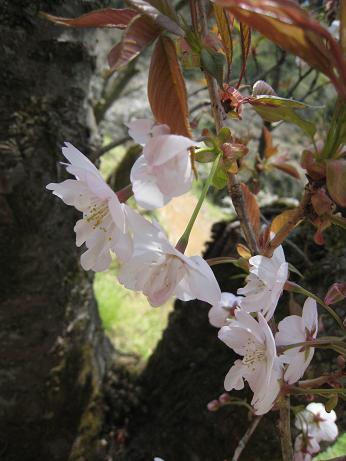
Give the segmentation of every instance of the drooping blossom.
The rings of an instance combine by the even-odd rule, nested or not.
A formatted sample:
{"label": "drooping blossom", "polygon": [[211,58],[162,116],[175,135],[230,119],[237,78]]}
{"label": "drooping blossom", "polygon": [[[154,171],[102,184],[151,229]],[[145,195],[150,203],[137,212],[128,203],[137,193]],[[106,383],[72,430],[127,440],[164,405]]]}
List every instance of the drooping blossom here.
{"label": "drooping blossom", "polygon": [[179,196],[187,192],[191,187],[193,177],[189,149],[200,144],[191,139],[180,135],[168,134],[169,128],[165,125],[159,125],[150,128],[150,133],[145,132],[151,124],[143,120],[140,129],[136,126],[137,132],[133,126],[136,122],[132,122],[130,133],[138,141],[146,141],[143,149],[143,153],[136,161],[131,170],[130,178],[135,198],[138,204],[145,209],[153,209],[161,207],[167,203],[174,197]]}
{"label": "drooping blossom", "polygon": [[210,324],[218,328],[220,328],[227,324],[227,319],[230,315],[232,310],[239,304],[239,300],[240,298],[231,293],[223,292],[221,295],[220,301],[210,309],[208,315]]}
{"label": "drooping blossom", "polygon": [[237,294],[245,296],[241,301],[241,308],[248,312],[253,312],[260,311],[265,316],[266,320],[270,320],[273,315],[280,297],[282,293],[284,285],[288,277],[288,263],[286,262],[282,246],[278,246],[275,250],[271,258],[260,255],[253,256],[248,260],[251,266],[245,287],[238,289]]}
{"label": "drooping blossom", "polygon": [[[307,298],[304,304],[303,309],[302,316],[292,315],[285,318],[278,324],[278,331],[275,337],[276,346],[287,346],[292,344],[310,341],[316,338],[318,330],[318,318],[316,302],[313,298]],[[288,365],[284,375],[285,382],[292,384],[300,379],[309,365],[313,357],[315,348],[310,346],[298,346],[284,351],[282,358]]]}
{"label": "drooping blossom", "polygon": [[327,412],[324,405],[322,403],[312,402],[307,405],[305,409],[297,414],[295,420],[295,424],[296,428],[314,439],[318,442],[326,441],[327,442],[331,442],[335,440],[338,434],[338,429],[335,423],[336,419],[336,414],[334,410]]}
{"label": "drooping blossom", "polygon": [[313,456],[320,451],[320,446],[317,440],[313,437],[307,434],[302,433],[297,436],[295,440],[294,447],[294,456],[293,461],[311,461]]}
{"label": "drooping blossom", "polygon": [[235,319],[230,320],[227,326],[222,327],[219,332],[219,338],[239,355],[243,356],[242,360],[237,359],[226,376],[224,383],[225,388],[228,392],[233,389],[239,390],[244,387],[244,379],[248,382],[250,387],[254,394],[251,404],[253,405],[255,413],[259,415],[267,413],[272,407],[280,391],[281,364],[276,354],[276,348],[272,332],[262,314],[258,312],[258,322],[248,313],[239,308],[235,312]]}
{"label": "drooping blossom", "polygon": [[132,248],[131,240],[128,234],[124,210],[125,205],[120,203],[114,191],[106,184],[97,168],[77,149],[71,144],[66,142],[61,151],[69,163],[64,163],[66,170],[77,179],[68,179],[60,183],[50,183],[46,187],[63,200],[65,204],[73,206],[83,213],[83,218],[78,220],[74,228],[76,235],[76,245],[80,246],[85,242],[87,249],[81,256],[81,265],[85,270],[104,271],[109,267],[111,260],[110,251],[115,252],[120,259],[128,258]]}
{"label": "drooping blossom", "polygon": [[142,291],[147,297],[152,306],[159,306],[166,302],[173,295],[184,301],[198,299],[213,304],[218,303],[221,295],[221,290],[210,267],[205,260],[199,256],[187,257],[171,245],[160,225],[156,222],[151,223],[129,208],[127,212],[129,224],[133,233],[133,253],[131,258],[122,265],[118,278],[125,287],[137,291]]}

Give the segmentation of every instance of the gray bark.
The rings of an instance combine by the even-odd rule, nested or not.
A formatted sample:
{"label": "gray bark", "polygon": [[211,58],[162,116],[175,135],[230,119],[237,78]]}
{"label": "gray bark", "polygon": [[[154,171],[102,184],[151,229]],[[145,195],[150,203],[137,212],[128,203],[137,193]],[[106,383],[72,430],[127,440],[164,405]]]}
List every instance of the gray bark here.
{"label": "gray bark", "polygon": [[[92,276],[81,269],[79,262],[79,251],[75,246],[73,228],[78,214],[45,189],[46,183],[60,181],[68,176],[58,162],[62,160],[60,147],[67,139],[86,154],[90,153],[88,142],[90,136],[85,105],[86,94],[93,69],[93,62],[80,42],[58,39],[63,30],[37,17],[40,10],[57,14],[76,15],[83,13],[80,2],[12,0],[1,2],[0,13],[1,33],[0,78],[2,85],[0,96],[0,273],[0,460],[38,461],[43,460],[91,459],[90,445],[101,424],[101,406],[96,404],[110,351],[109,345],[103,334],[92,289]],[[65,2],[66,9],[59,8]]]}

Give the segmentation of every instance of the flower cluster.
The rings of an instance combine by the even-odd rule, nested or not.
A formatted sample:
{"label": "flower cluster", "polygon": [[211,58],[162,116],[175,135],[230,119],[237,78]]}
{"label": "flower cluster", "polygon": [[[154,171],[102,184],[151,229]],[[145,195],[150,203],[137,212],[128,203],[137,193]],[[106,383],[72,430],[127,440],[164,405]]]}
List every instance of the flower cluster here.
{"label": "flower cluster", "polygon": [[[288,267],[282,247],[276,248],[271,258],[257,254],[249,259],[249,272],[245,287],[238,289],[237,295],[226,292],[222,293],[213,273],[207,262],[199,256],[188,257],[170,243],[164,231],[156,221],[150,222],[129,206],[120,202],[118,195],[106,184],[98,170],[83,154],[68,142],[62,151],[68,162],[64,164],[67,171],[75,177],[59,183],[48,184],[47,188],[69,205],[73,206],[84,215],[75,225],[76,245],[85,244],[86,250],[81,257],[82,267],[87,270],[103,271],[109,268],[112,252],[118,257],[120,264],[118,279],[126,288],[143,292],[152,306],[161,306],[172,296],[184,301],[196,299],[210,303],[209,320],[212,325],[220,329],[218,336],[229,347],[242,357],[234,362],[225,379],[225,390],[242,389],[246,380],[253,392],[252,405],[256,414],[264,414],[272,408],[279,395],[282,383],[292,384],[301,378],[311,361],[314,353],[314,342],[318,329],[316,302],[310,298],[306,299],[301,316],[293,315],[286,317],[279,323],[275,337],[269,324],[273,316],[288,276]],[[151,209],[162,206],[173,197],[183,194],[192,186],[192,172],[189,149],[199,145],[191,139],[171,133],[167,125],[157,125],[149,120],[138,120],[128,124],[130,134],[135,141],[143,146],[143,153],[135,163],[131,171],[132,190],[137,203],[144,208]]]}
{"label": "flower cluster", "polygon": [[338,429],[335,423],[336,417],[334,410],[327,412],[323,404],[312,402],[302,411],[296,415],[295,424],[296,427],[300,432],[295,441],[294,448],[294,461],[311,461],[314,455],[320,451],[320,442],[331,442],[335,440],[338,434]]}
{"label": "flower cluster", "polygon": [[[83,212],[83,216],[76,224],[75,229],[77,246],[85,243],[87,250],[82,254],[81,261],[82,267],[86,270],[102,271],[107,270],[111,262],[111,252],[115,253],[121,263],[119,281],[130,289],[143,292],[153,306],[163,305],[172,295],[184,301],[198,299],[217,305],[221,296],[220,288],[209,265],[199,256],[188,257],[170,244],[163,230],[157,222],[150,222],[126,205],[120,202],[117,195],[105,182],[96,167],[78,150],[68,142],[62,151],[69,163],[64,164],[67,171],[75,177],[59,183],[50,183],[46,187],[68,204]],[[184,193],[191,187],[192,177],[191,166],[188,149],[199,144],[188,138],[169,134],[169,128],[165,125],[156,125],[148,120],[140,120],[129,124],[129,132],[136,142],[143,144],[143,154],[134,165],[131,172],[132,185],[137,203],[147,208],[160,206],[174,196]]]}

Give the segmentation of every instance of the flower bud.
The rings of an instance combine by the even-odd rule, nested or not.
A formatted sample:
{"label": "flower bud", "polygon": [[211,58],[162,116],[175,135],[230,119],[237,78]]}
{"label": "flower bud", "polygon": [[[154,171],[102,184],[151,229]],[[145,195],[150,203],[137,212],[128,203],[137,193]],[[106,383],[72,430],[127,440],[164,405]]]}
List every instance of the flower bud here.
{"label": "flower bud", "polygon": [[345,357],[343,355],[339,355],[336,360],[338,366],[341,370],[345,369],[346,361]]}
{"label": "flower bud", "polygon": [[327,305],[334,304],[346,298],[346,282],[341,282],[343,283],[334,283],[329,289],[325,297],[324,301]]}
{"label": "flower bud", "polygon": [[219,401],[221,405],[225,405],[229,403],[231,399],[229,394],[228,393],[224,393],[219,396]]}
{"label": "flower bud", "polygon": [[207,407],[208,411],[213,412],[217,411],[220,407],[220,402],[217,400],[211,400],[207,405]]}

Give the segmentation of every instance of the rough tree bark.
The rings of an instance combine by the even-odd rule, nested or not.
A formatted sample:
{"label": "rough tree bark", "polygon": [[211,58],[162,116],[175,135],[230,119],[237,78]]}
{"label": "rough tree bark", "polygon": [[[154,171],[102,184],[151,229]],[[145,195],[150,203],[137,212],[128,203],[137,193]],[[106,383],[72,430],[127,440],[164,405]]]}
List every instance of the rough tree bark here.
{"label": "rough tree bark", "polygon": [[[91,442],[99,428],[101,406],[96,404],[110,349],[101,329],[92,289],[92,277],[80,269],[79,252],[75,247],[73,228],[77,214],[45,190],[45,184],[65,178],[64,169],[57,163],[61,160],[60,147],[66,139],[88,154],[89,133],[85,105],[86,93],[94,65],[81,43],[59,39],[62,30],[37,17],[40,10],[58,14],[77,15],[86,11],[81,1],[54,1],[4,0],[0,7],[1,50],[0,57],[0,79],[2,83],[0,98],[1,115],[0,148],[0,425],[0,459],[8,461],[91,460]],[[98,6],[95,1],[89,8]]]}

